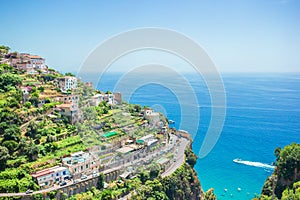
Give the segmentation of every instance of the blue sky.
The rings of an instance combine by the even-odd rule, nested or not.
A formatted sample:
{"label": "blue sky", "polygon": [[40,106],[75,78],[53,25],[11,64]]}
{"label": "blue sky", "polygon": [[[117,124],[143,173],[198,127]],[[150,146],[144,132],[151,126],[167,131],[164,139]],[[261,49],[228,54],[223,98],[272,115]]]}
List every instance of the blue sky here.
{"label": "blue sky", "polygon": [[[128,0],[124,1],[98,1],[86,0],[38,1],[28,0],[1,1],[1,15],[0,22],[1,26],[0,39],[0,44],[7,45],[13,50],[38,54],[46,58],[48,65],[61,71],[76,71],[92,50],[103,41],[111,36],[130,29],[145,27],[158,27],[176,30],[190,37],[203,47],[221,72],[300,72],[300,0],[251,0],[247,1],[233,0],[176,1],[165,0],[139,1]],[[168,58],[171,65],[182,64],[172,59]],[[126,60],[127,64],[136,59],[129,56]]]}

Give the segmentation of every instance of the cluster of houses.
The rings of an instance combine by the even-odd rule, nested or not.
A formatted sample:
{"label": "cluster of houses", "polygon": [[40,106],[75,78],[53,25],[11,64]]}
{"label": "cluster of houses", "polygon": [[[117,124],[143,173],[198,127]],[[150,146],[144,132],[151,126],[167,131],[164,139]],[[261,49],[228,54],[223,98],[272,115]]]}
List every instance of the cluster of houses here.
{"label": "cluster of houses", "polygon": [[62,158],[62,164],[60,165],[45,169],[31,174],[32,178],[37,182],[40,187],[50,187],[54,185],[54,184],[58,184],[67,180],[73,179],[77,179],[82,177],[82,175],[88,175],[98,171],[100,164],[100,160],[95,157],[91,154],[87,152],[80,151],[72,154],[68,157]]}
{"label": "cluster of houses", "polygon": [[1,60],[1,63],[5,63],[17,68],[20,70],[22,70],[26,71],[27,74],[35,74],[42,73],[47,74],[48,72],[48,68],[45,63],[45,59],[37,55],[32,55],[27,53],[23,53],[13,52],[11,53],[9,53],[4,56],[4,59]]}
{"label": "cluster of houses", "polygon": [[[69,93],[77,88],[78,80],[75,76],[65,76],[54,79],[54,81],[59,89],[60,93],[52,88],[45,88],[45,90],[39,94],[38,101],[38,107],[41,107],[45,104],[51,102],[61,102],[62,104],[56,106],[55,110],[63,116],[67,116],[72,124],[77,122],[82,119],[82,112],[78,105],[79,98],[78,95]],[[45,59],[37,55],[33,55],[25,53],[12,52],[4,55],[0,62],[8,64],[20,70],[32,75],[41,74],[46,74],[51,73],[45,63]],[[105,101],[109,104],[118,104],[122,103],[122,97],[121,93],[116,93],[114,94],[97,94],[93,96],[90,100],[90,105],[98,105],[100,102]],[[28,102],[31,96],[30,92],[32,88],[31,86],[25,86],[25,85],[20,88],[22,92],[23,96],[23,103]],[[35,84],[36,88],[41,87],[46,87],[43,85]],[[86,86],[92,86],[92,82],[87,82]]]}
{"label": "cluster of houses", "polygon": [[[67,180],[74,180],[79,179],[87,175],[96,174],[99,172],[100,167],[103,160],[99,159],[98,154],[92,154],[88,152],[81,151],[73,153],[66,157],[62,158],[61,164],[53,167],[42,170],[36,172],[31,174],[32,178],[37,182],[39,186],[44,188],[53,186],[54,184],[58,184]],[[132,152],[144,147],[149,148],[154,145],[158,143],[159,140],[152,134],[150,134],[138,139],[137,139],[135,145],[133,140],[127,140],[126,143],[118,148],[113,150],[114,151],[123,155],[127,155]]]}

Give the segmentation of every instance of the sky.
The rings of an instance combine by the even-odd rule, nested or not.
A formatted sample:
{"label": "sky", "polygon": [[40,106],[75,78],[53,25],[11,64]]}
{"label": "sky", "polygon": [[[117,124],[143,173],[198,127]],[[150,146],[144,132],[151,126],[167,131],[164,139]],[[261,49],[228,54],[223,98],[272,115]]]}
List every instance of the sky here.
{"label": "sky", "polygon": [[[79,0],[29,0],[25,1],[21,0],[8,1],[0,0],[1,4],[0,30],[0,45],[10,46],[12,51],[26,52],[39,55],[45,58],[48,66],[63,72],[78,70],[84,61],[93,50],[105,40],[119,33],[137,28],[152,27],[166,28],[177,31],[193,39],[204,49],[215,64],[220,72],[300,72],[300,0],[250,0],[246,1],[236,0],[206,0],[184,1],[159,0],[145,1],[132,0],[114,1]],[[171,65],[185,65],[174,57],[148,51],[141,54],[128,56],[118,65],[135,65],[147,57],[146,61],[156,57],[165,58],[165,62]]]}

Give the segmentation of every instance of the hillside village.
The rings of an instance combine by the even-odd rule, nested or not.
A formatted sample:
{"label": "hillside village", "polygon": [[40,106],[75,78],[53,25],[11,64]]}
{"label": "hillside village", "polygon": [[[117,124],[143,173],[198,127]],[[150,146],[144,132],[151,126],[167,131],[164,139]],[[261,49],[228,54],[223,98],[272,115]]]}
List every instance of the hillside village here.
{"label": "hillside village", "polygon": [[[84,83],[72,73],[61,74],[46,65],[46,60],[40,56],[26,53],[11,52],[2,46],[0,58],[1,74],[0,80],[2,89],[0,106],[1,112],[0,154],[2,155],[0,177],[0,186],[0,193],[19,193],[23,195],[37,194],[43,191],[50,191],[98,178],[107,188],[110,181],[131,179],[146,170],[155,173],[170,173],[178,168],[183,162],[185,148],[190,140],[188,134],[183,131],[177,131],[168,127],[168,121],[164,116],[148,107],[143,108],[139,105],[133,105],[123,102],[121,93],[102,92],[94,89],[91,82]],[[71,196],[79,192],[74,190],[66,196]]]}

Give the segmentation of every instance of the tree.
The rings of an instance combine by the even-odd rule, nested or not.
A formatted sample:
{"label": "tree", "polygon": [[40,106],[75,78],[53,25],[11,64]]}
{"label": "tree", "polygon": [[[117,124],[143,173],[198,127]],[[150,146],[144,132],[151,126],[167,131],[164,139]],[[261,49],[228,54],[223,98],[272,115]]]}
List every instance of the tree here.
{"label": "tree", "polygon": [[75,77],[75,75],[74,74],[70,72],[67,72],[66,71],[65,76],[71,76]]}
{"label": "tree", "polygon": [[6,163],[10,156],[9,153],[8,149],[6,147],[0,146],[0,170],[1,170],[5,169]]}
{"label": "tree", "polygon": [[17,147],[18,147],[18,143],[16,141],[10,140],[8,140],[2,143],[2,145],[8,149],[10,154],[13,154]]}
{"label": "tree", "polygon": [[18,76],[10,73],[5,73],[0,75],[0,89],[1,89],[6,92],[12,89],[13,88],[14,88],[22,83],[22,79]]}
{"label": "tree", "polygon": [[9,52],[10,48],[10,47],[2,45],[0,47],[0,57],[4,57],[2,56],[6,54]]}
{"label": "tree", "polygon": [[134,104],[134,111],[138,113],[139,112],[141,112],[141,108],[142,109],[140,105],[136,104],[135,106]]}
{"label": "tree", "polygon": [[26,154],[29,160],[30,161],[34,161],[38,158],[38,154],[39,150],[37,146],[31,141],[27,149],[27,150]]}
{"label": "tree", "polygon": [[149,172],[150,179],[154,179],[155,178],[159,175],[160,171],[160,169],[159,165],[155,164],[157,165],[152,165],[150,168],[150,174]]}
{"label": "tree", "polygon": [[214,193],[214,189],[212,188],[210,189],[206,192],[204,196],[204,200],[216,200],[217,199],[215,194]]}
{"label": "tree", "polygon": [[150,177],[149,172],[145,171],[143,171],[139,174],[139,178],[141,181],[143,185]]}
{"label": "tree", "polygon": [[300,200],[300,181],[299,181],[295,183],[294,182],[292,189],[290,189],[288,188],[284,190],[282,194],[282,198],[280,199],[285,200]]}
{"label": "tree", "polygon": [[41,86],[37,89],[41,92],[45,92],[44,91],[45,88],[42,86]]}
{"label": "tree", "polygon": [[101,172],[98,178],[97,187],[97,189],[103,189],[104,187],[104,174],[102,173]]}
{"label": "tree", "polygon": [[281,149],[280,147],[277,147],[274,152],[274,154],[276,157],[276,161],[279,161],[280,157],[280,153]]}
{"label": "tree", "polygon": [[189,148],[185,150],[186,160],[189,165],[193,168],[196,163],[197,159],[197,157],[195,153],[190,149]]}
{"label": "tree", "polygon": [[3,139],[4,141],[9,140],[13,140],[17,142],[19,142],[21,134],[20,129],[17,125],[13,124],[12,123],[9,127],[4,130],[4,134]]}
{"label": "tree", "polygon": [[32,96],[29,100],[30,103],[36,107],[38,107],[39,100],[38,97],[34,96]]}
{"label": "tree", "polygon": [[114,199],[114,197],[111,190],[108,189],[104,190],[101,194],[101,199],[104,200],[109,200]]}
{"label": "tree", "polygon": [[33,139],[35,138],[37,133],[38,133],[38,125],[34,122],[30,122],[27,128],[27,132],[26,132],[25,136],[28,136]]}
{"label": "tree", "polygon": [[24,104],[24,108],[25,106],[28,110],[32,105],[31,102],[27,101],[29,102],[25,102]]}

